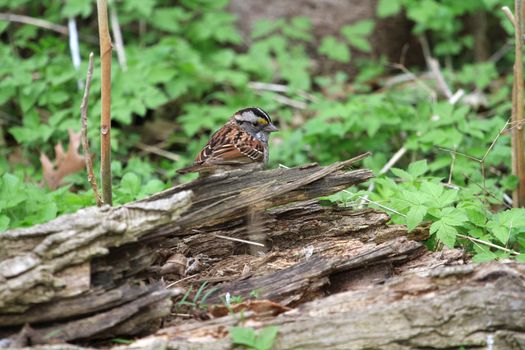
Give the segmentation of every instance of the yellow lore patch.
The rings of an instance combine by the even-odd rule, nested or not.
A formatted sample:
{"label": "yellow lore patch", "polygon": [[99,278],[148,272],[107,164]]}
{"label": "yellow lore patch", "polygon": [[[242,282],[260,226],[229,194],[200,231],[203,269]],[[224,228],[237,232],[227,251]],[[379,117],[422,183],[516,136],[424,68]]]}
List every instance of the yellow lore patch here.
{"label": "yellow lore patch", "polygon": [[267,120],[263,118],[259,118],[258,121],[260,124],[264,124],[264,125],[268,124],[268,121]]}

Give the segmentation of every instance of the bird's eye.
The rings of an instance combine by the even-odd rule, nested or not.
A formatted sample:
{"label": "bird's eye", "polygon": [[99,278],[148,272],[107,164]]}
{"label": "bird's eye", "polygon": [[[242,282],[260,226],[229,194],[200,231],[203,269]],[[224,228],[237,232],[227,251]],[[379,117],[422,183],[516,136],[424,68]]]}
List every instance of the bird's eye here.
{"label": "bird's eye", "polygon": [[257,126],[257,122],[253,122],[251,123],[253,126]]}

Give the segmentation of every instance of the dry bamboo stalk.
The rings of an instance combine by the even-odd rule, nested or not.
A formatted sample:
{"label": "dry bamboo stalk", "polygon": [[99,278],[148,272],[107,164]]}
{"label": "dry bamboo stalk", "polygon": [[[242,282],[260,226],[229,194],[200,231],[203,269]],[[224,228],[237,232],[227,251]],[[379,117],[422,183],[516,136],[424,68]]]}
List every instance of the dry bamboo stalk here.
{"label": "dry bamboo stalk", "polygon": [[515,53],[514,76],[513,94],[512,133],[512,172],[519,180],[517,189],[513,193],[513,205],[516,207],[521,207],[525,205],[525,169],[524,146],[523,128],[524,114],[524,104],[523,106],[524,94],[523,67],[523,38],[522,34],[523,18],[523,7],[522,0],[515,0]]}
{"label": "dry bamboo stalk", "polygon": [[111,120],[110,116],[111,94],[111,67],[112,49],[111,40],[109,32],[107,8],[107,0],[97,0],[98,21],[99,29],[100,54],[101,60],[101,183],[103,200],[105,204],[112,205],[111,161]]}

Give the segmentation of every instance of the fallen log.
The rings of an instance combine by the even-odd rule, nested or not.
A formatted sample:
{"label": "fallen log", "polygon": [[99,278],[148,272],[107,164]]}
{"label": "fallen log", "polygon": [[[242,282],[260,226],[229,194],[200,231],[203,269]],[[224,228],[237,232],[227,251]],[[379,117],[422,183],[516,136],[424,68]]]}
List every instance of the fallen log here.
{"label": "fallen log", "polygon": [[195,322],[162,329],[155,335],[141,339],[128,346],[120,347],[119,350],[141,350],[161,348],[174,350],[207,349],[221,350],[233,349],[234,345],[228,334],[229,327],[238,326],[259,329],[271,325],[278,327],[278,334],[272,349],[280,350],[305,349],[455,349],[462,347],[473,349],[521,349],[525,347],[525,266],[517,263],[489,263],[481,265],[468,265],[440,267],[417,272],[409,271],[382,284],[373,284],[362,289],[344,292],[309,302],[276,317],[262,317],[246,311],[242,317],[232,315],[204,322]]}
{"label": "fallen log", "polygon": [[[12,335],[22,324],[31,323],[32,330],[25,332],[28,343],[43,343],[57,341],[71,341],[116,336],[120,334],[132,335],[142,330],[140,325],[164,317],[175,293],[157,285],[157,298],[144,298],[145,294],[151,293],[151,285],[141,283],[159,274],[154,262],[162,262],[160,251],[175,249],[182,238],[197,234],[203,230],[215,230],[245,222],[247,214],[255,209],[262,215],[266,209],[293,202],[302,201],[334,193],[372,177],[369,170],[346,171],[350,165],[361,157],[351,160],[333,164],[327,167],[312,165],[289,169],[279,169],[262,172],[248,172],[238,171],[211,177],[175,187],[146,199],[115,208],[87,208],[76,213],[63,216],[45,224],[5,232],[0,235],[0,336]],[[123,315],[111,321],[110,314]],[[118,300],[111,297],[112,293],[122,296]],[[81,302],[84,307],[70,307]]]}

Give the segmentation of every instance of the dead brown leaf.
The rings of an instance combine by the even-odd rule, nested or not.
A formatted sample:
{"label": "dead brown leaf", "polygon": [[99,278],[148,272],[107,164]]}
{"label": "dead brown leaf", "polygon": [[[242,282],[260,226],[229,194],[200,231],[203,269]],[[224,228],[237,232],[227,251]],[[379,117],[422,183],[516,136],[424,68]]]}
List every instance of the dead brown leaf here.
{"label": "dead brown leaf", "polygon": [[231,312],[237,313],[243,311],[252,311],[257,315],[272,316],[276,316],[284,312],[291,310],[290,308],[280,304],[267,300],[251,300],[236,304],[234,304],[228,307],[224,305],[214,305],[210,310],[210,314],[214,317],[223,317],[227,315]]}
{"label": "dead brown leaf", "polygon": [[69,144],[66,154],[61,144],[57,144],[55,147],[55,161],[53,162],[42,152],[40,156],[43,172],[43,176],[46,181],[49,188],[54,190],[60,186],[64,177],[80,171],[85,168],[85,161],[83,156],[78,153],[78,149],[81,141],[81,132],[76,133],[72,130],[68,128],[69,140]]}

